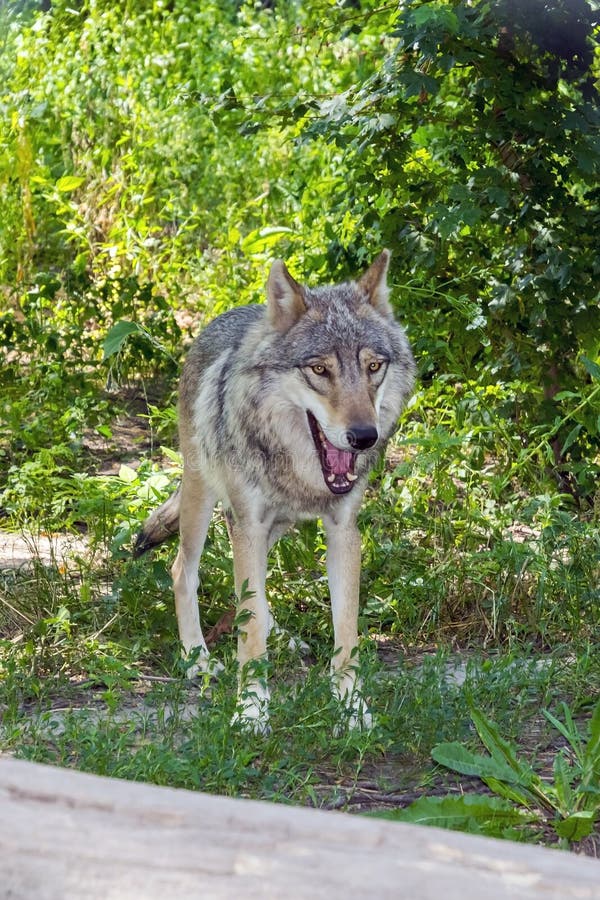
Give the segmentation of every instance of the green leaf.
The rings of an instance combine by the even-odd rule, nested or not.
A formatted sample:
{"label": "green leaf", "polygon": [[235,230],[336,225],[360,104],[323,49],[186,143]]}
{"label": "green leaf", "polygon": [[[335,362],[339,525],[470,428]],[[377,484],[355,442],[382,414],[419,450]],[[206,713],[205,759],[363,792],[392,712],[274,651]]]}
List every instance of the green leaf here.
{"label": "green leaf", "polygon": [[576,392],[569,390],[559,391],[555,396],[554,394],[553,400],[558,402],[567,399],[579,399],[581,396],[580,392]]}
{"label": "green leaf", "polygon": [[567,451],[573,444],[577,439],[583,427],[584,426],[580,423],[575,425],[569,433],[565,441],[561,450],[561,456],[564,456]]}
{"label": "green leaf", "polygon": [[522,825],[538,819],[529,813],[520,810],[509,802],[500,798],[483,795],[467,795],[451,796],[443,797],[423,797],[405,808],[369,814],[379,817],[402,822],[501,836],[507,826]]}
{"label": "green leaf", "polygon": [[292,229],[284,226],[274,226],[257,229],[249,233],[241,242],[241,248],[244,253],[249,254],[253,254],[260,253],[273,246],[280,240],[282,236],[294,233]]}
{"label": "green leaf", "polygon": [[406,98],[416,96],[420,96],[423,92],[434,95],[438,92],[440,86],[437,79],[424,73],[412,70],[408,70],[401,73],[398,80],[400,84],[404,86],[404,94]]}
{"label": "green leaf", "polygon": [[568,742],[574,751],[579,762],[581,763],[583,756],[583,747],[579,731],[573,720],[571,712],[567,704],[563,702],[562,707],[565,718],[565,723],[562,722],[547,710],[543,710],[543,713],[546,718],[559,732]]}
{"label": "green leaf", "polygon": [[110,330],[106,336],[103,343],[103,361],[105,361],[111,356],[119,352],[128,336],[133,333],[142,331],[139,325],[133,322],[122,320],[115,324]]}
{"label": "green leaf", "polygon": [[600,365],[590,359],[587,356],[583,355],[580,358],[584,366],[593,379],[600,380]]}
{"label": "green leaf", "polygon": [[[588,739],[582,751],[582,781],[581,792],[586,792],[590,791],[597,795],[600,782],[600,700],[596,704],[592,712],[592,716],[588,726]],[[597,802],[597,808],[600,808],[600,802]]]}
{"label": "green leaf", "polygon": [[429,27],[440,28],[452,34],[457,33],[459,26],[459,20],[455,13],[440,4],[425,4],[418,7],[412,11],[412,18],[415,24],[418,28]]}
{"label": "green leaf", "polygon": [[588,751],[592,746],[596,752],[600,752],[600,700],[594,706],[588,728],[589,734],[589,738]]}
{"label": "green leaf", "polygon": [[503,763],[495,760],[491,757],[478,755],[469,751],[456,741],[437,745],[431,750],[431,755],[434,760],[448,768],[466,775],[476,776],[483,779],[489,777],[511,782],[515,780],[515,774],[510,767]]}
{"label": "green leaf", "polygon": [[132,468],[124,464],[123,463],[120,467],[118,475],[119,479],[124,482],[129,484],[134,482],[138,476],[136,471]]}
{"label": "green leaf", "polygon": [[558,752],[555,757],[553,766],[554,786],[556,796],[561,808],[561,813],[573,808],[574,803],[573,792],[571,787],[572,771],[565,758],[562,752]]}
{"label": "green leaf", "polygon": [[182,456],[180,452],[172,449],[172,448],[161,445],[160,449],[162,454],[173,463],[180,467],[181,467],[182,463]]}
{"label": "green leaf", "polygon": [[594,820],[595,816],[593,811],[578,811],[562,820],[552,823],[558,836],[572,842],[580,840],[588,836],[592,833],[594,826]]}
{"label": "green leaf", "polygon": [[487,775],[483,780],[488,787],[497,795],[520,805],[529,808],[537,802],[537,798],[527,789],[512,782],[503,781]]}
{"label": "green leaf", "polygon": [[161,497],[161,494],[170,486],[170,478],[164,473],[157,473],[150,476],[144,484],[140,488],[138,492],[139,497],[147,501],[151,501]]}
{"label": "green leaf", "polygon": [[600,164],[597,152],[589,145],[587,146],[582,145],[575,151],[574,155],[578,165],[582,172],[588,174],[592,174],[596,172]]}
{"label": "green leaf", "polygon": [[[504,780],[515,781],[515,775],[523,786],[531,786],[534,775],[533,770],[526,764],[519,761],[511,745],[499,735],[498,727],[477,710],[472,710],[471,716],[481,740],[488,750],[498,767],[507,766],[511,770],[509,778],[504,776]],[[498,777],[492,772],[492,777]]]}
{"label": "green leaf", "polygon": [[85,178],[80,176],[68,175],[60,178],[56,183],[57,190],[61,192],[70,192],[81,186],[85,180]]}

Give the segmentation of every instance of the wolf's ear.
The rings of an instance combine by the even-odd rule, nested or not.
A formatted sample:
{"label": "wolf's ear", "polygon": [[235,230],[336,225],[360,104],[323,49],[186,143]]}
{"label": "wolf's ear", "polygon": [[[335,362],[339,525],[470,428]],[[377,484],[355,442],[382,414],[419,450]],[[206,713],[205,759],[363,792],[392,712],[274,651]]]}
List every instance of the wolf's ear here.
{"label": "wolf's ear", "polygon": [[389,293],[389,288],[387,284],[387,273],[391,254],[389,250],[384,249],[381,254],[377,257],[365,274],[359,279],[359,285],[366,294],[368,302],[382,315],[389,318],[393,318],[393,311],[391,306],[388,301]]}
{"label": "wolf's ear", "polygon": [[306,302],[305,289],[292,278],[282,260],[277,260],[273,263],[267,282],[268,315],[271,325],[279,331],[284,332],[294,325],[306,311],[307,307]]}

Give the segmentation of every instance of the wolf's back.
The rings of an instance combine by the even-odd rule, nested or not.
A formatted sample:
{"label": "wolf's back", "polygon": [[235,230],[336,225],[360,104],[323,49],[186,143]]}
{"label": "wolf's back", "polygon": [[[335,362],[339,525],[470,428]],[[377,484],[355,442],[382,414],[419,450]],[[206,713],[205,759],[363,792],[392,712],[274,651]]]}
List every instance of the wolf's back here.
{"label": "wolf's back", "polygon": [[[190,348],[183,369],[179,395],[180,429],[182,415],[185,421],[191,421],[194,401],[205,372],[224,354],[238,351],[250,327],[265,319],[265,305],[250,305],[234,308],[218,316],[203,329]],[[153,547],[158,545],[176,533],[179,527],[180,487],[172,496],[148,517],[135,539],[133,553],[135,557],[139,557]]]}

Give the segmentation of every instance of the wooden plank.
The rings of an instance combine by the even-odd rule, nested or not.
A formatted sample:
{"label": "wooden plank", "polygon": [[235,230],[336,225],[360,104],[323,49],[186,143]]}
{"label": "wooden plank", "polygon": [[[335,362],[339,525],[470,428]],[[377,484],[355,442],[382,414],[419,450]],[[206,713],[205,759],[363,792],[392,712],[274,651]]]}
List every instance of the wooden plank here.
{"label": "wooden plank", "polygon": [[214,796],[99,777],[1,757],[0,762],[0,898],[14,900],[186,900],[190,898],[328,898],[405,898],[409,900],[482,900],[552,898],[559,900],[600,898],[600,862],[557,851],[330,812]]}

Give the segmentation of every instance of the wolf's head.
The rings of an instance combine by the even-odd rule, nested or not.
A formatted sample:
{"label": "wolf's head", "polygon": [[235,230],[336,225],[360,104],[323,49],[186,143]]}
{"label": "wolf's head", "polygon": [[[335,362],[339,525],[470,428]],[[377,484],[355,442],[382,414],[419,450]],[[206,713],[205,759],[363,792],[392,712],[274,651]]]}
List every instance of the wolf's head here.
{"label": "wolf's head", "polygon": [[405,334],[396,322],[388,298],[387,274],[390,252],[385,249],[358,281],[311,289],[296,282],[280,260],[273,264],[267,284],[269,322],[278,336],[276,343],[279,370],[286,373],[288,397],[304,412],[304,427],[310,432],[326,485],[333,494],[344,494],[351,490],[358,477],[360,454],[382,445],[392,433],[401,408],[412,389],[414,381],[414,363]]}

